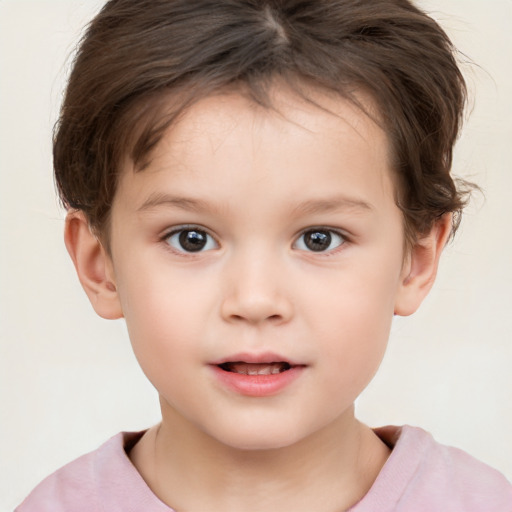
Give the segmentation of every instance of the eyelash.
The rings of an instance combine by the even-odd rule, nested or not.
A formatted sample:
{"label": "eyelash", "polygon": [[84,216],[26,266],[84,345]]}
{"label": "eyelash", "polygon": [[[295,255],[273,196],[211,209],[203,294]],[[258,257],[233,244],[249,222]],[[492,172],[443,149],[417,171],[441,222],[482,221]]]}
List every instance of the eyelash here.
{"label": "eyelash", "polygon": [[[219,245],[215,239],[207,230],[200,226],[194,225],[182,225],[171,230],[162,236],[162,241],[175,253],[182,256],[188,256],[193,255],[204,252],[203,248],[197,251],[188,251],[183,248],[182,249],[172,246],[169,240],[173,237],[178,236],[183,233],[190,232],[194,232],[205,234],[210,240],[210,244],[212,239],[217,248]],[[206,250],[213,250],[210,248]],[[208,244],[208,241],[205,243]]]}
{"label": "eyelash", "polygon": [[305,250],[306,252],[315,254],[327,257],[337,253],[349,241],[347,235],[337,229],[330,228],[325,226],[314,226],[303,230],[294,243],[294,247],[307,233],[328,233],[332,240],[332,234],[339,239],[339,244],[335,247],[331,249],[323,251]]}
{"label": "eyelash", "polygon": [[[175,253],[182,256],[188,256],[197,254],[218,248],[219,244],[211,234],[203,227],[196,225],[184,225],[175,228],[165,233],[160,239]],[[293,244],[294,249],[306,234],[311,233],[325,233],[329,234],[329,242],[332,243],[332,235],[338,238],[339,242],[337,246],[331,249],[316,251],[310,248],[300,249],[306,252],[324,256],[329,256],[337,253],[349,241],[347,236],[339,230],[322,226],[310,227],[302,231]],[[205,246],[196,251],[179,248],[172,246],[169,240],[173,237],[179,236],[184,233],[193,231],[206,235],[207,239]],[[216,247],[211,247],[204,249],[212,240]],[[182,241],[176,240],[181,245]],[[306,246],[305,241],[301,245]]]}

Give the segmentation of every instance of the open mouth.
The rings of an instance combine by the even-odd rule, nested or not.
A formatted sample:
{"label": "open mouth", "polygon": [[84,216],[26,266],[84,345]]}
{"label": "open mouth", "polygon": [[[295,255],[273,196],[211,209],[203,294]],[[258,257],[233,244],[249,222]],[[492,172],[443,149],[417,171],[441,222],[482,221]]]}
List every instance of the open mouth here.
{"label": "open mouth", "polygon": [[217,365],[218,367],[225,371],[245,375],[274,375],[279,374],[291,369],[292,367],[289,363],[285,362],[259,363],[248,363],[241,361],[237,361],[235,362],[228,362]]}
{"label": "open mouth", "polygon": [[214,373],[222,387],[243,396],[258,397],[267,397],[279,394],[299,378],[308,365],[298,362],[288,360],[281,355],[269,353],[262,354],[239,354],[211,363]]}

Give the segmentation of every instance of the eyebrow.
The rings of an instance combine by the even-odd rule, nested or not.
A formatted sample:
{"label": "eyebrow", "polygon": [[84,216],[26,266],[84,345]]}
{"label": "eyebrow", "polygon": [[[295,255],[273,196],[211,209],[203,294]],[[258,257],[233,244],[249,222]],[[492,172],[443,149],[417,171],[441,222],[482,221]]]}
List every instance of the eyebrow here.
{"label": "eyebrow", "polygon": [[178,196],[174,196],[160,192],[151,194],[137,210],[138,212],[142,212],[154,209],[158,207],[173,207],[193,212],[199,212],[208,210],[212,210],[212,206],[204,200]]}
{"label": "eyebrow", "polygon": [[332,198],[309,200],[298,205],[294,208],[293,213],[298,214],[306,214],[329,213],[329,212],[347,210],[354,211],[369,212],[374,209],[371,204],[361,199],[342,196],[337,196]]}

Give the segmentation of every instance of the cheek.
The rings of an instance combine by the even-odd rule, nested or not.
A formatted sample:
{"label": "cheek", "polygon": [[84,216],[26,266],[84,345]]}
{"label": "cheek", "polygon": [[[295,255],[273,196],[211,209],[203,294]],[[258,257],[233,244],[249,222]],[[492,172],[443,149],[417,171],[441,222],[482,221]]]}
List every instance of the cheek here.
{"label": "cheek", "polygon": [[[188,324],[186,316],[194,313],[194,305],[200,307],[202,294],[198,293],[197,282],[190,280],[190,273],[185,269],[177,268],[169,263],[165,253],[153,249],[148,251],[138,250],[139,254],[134,254],[125,258],[119,270],[121,286],[118,287],[122,306],[128,324],[143,324],[146,329],[155,330],[165,325],[176,328],[181,324]],[[177,323],[174,319],[183,320]]]}
{"label": "cheek", "polygon": [[324,373],[335,381],[344,380],[344,384],[361,390],[371,379],[377,370],[384,355],[388,341],[392,318],[390,310],[383,311],[378,308],[372,308],[368,301],[359,302],[353,300],[341,312],[342,304],[329,332],[324,329],[324,344],[323,351],[325,355],[323,361],[332,367],[331,371]]}
{"label": "cheek", "polygon": [[183,384],[190,378],[188,370],[192,365],[198,365],[201,361],[201,349],[198,323],[191,317],[189,309],[172,293],[160,295],[142,294],[140,300],[131,304],[131,311],[126,316],[126,322],[133,352],[142,370],[148,379],[159,393],[167,397],[168,391],[172,389],[171,397],[186,396],[186,400],[190,401],[194,400],[192,389]]}
{"label": "cheek", "polygon": [[310,323],[315,325],[314,330],[318,335],[317,341],[323,345],[322,350],[325,355],[322,362],[330,368],[324,374],[331,387],[338,385],[360,392],[371,379],[377,370],[384,355],[391,327],[394,309],[394,301],[399,279],[399,264],[387,265],[381,260],[381,267],[375,262],[370,265],[353,266],[325,283],[323,291],[312,296],[308,315]]}
{"label": "cheek", "polygon": [[207,297],[195,291],[193,284],[178,272],[169,273],[169,269],[157,264],[141,266],[134,263],[125,268],[138,268],[137,273],[123,273],[122,285],[119,289],[120,298],[133,350],[141,366],[150,379],[153,380],[151,373],[167,372],[175,361],[184,361],[190,358],[198,344],[205,319],[208,315],[207,309]]}
{"label": "cheek", "polygon": [[[355,400],[372,380],[382,362],[386,349],[391,325],[392,317],[389,313],[383,314],[379,311],[372,310],[368,303],[361,304],[362,308],[358,308],[354,302],[343,313],[337,315],[337,324],[332,326],[331,332],[324,332],[324,340],[322,350],[323,358],[317,362],[324,371],[320,372],[323,383],[322,387],[331,390],[330,395],[332,400],[338,402],[335,408],[344,408]],[[366,309],[366,314],[361,314],[361,309]]]}

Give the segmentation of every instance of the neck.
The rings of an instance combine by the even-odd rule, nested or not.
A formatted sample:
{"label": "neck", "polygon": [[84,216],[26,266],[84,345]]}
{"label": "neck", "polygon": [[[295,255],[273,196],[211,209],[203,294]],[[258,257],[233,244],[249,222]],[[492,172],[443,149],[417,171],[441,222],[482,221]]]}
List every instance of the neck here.
{"label": "neck", "polygon": [[221,443],[189,425],[180,425],[179,419],[164,415],[162,423],[148,431],[130,453],[130,458],[156,496],[178,512],[185,510],[193,512],[211,509],[214,502],[216,509],[227,511],[280,510],[337,512],[348,509],[363,497],[372,485],[389,454],[389,450],[370,429],[354,419],[353,408],[342,417],[322,430],[290,446],[269,450],[240,450]]}

